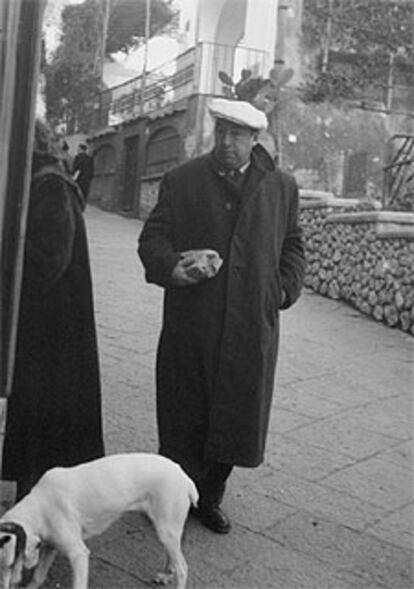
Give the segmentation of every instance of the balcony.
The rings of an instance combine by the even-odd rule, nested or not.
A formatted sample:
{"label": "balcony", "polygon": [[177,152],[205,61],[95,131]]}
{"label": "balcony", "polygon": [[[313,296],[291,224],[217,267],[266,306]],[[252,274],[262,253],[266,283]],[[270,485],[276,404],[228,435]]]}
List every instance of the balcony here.
{"label": "balcony", "polygon": [[121,123],[142,116],[155,115],[171,108],[182,100],[194,94],[223,96],[223,87],[218,77],[219,71],[224,71],[238,81],[242,69],[251,69],[254,75],[266,77],[272,65],[271,53],[253,49],[202,42],[161,66],[146,73],[145,78],[141,75],[122,84],[103,91],[99,96],[97,126],[101,128]]}

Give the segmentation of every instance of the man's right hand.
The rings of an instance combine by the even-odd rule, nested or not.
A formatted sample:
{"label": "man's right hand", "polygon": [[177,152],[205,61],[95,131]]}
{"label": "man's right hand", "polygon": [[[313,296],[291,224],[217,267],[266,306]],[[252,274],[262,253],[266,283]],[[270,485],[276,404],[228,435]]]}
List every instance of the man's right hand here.
{"label": "man's right hand", "polygon": [[194,261],[192,257],[184,255],[177,264],[174,268],[171,275],[172,284],[175,286],[185,286],[194,285],[198,283],[199,279],[196,278],[187,274],[187,269],[192,265]]}

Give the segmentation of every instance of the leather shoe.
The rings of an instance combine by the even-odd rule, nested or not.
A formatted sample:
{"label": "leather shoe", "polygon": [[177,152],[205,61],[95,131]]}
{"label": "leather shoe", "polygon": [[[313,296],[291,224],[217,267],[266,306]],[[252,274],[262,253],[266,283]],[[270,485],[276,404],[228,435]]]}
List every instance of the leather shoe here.
{"label": "leather shoe", "polygon": [[224,512],[216,505],[199,505],[193,512],[203,525],[216,533],[225,534],[229,533],[231,526],[230,520]]}

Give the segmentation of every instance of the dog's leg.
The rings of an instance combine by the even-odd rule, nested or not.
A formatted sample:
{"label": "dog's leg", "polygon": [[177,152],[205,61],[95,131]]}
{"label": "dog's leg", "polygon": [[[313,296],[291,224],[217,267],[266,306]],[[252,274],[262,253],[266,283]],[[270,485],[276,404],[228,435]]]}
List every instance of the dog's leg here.
{"label": "dog's leg", "polygon": [[2,574],[1,580],[3,589],[11,589],[12,587],[12,573],[10,569],[5,571]]}
{"label": "dog's leg", "polygon": [[49,546],[42,546],[40,551],[39,562],[37,566],[34,571],[33,576],[29,584],[25,586],[25,589],[38,589],[45,581],[50,568],[56,556],[57,552],[53,547]]}
{"label": "dog's leg", "polygon": [[62,552],[68,557],[71,567],[73,576],[72,589],[87,589],[88,585],[89,563],[89,551],[85,544],[79,540],[68,548],[69,547],[62,547]]}
{"label": "dog's leg", "polygon": [[162,573],[158,573],[154,579],[154,583],[162,585],[166,585],[172,581],[175,575],[177,583],[177,589],[185,589],[187,580],[188,571],[188,567],[182,552],[181,545],[181,539],[188,512],[189,506],[187,502],[178,501],[174,504],[168,503],[169,508],[167,514],[165,511],[165,504],[152,511],[151,518],[160,541],[166,549],[168,557],[167,569]]}
{"label": "dog's leg", "polygon": [[171,582],[176,576],[177,585],[177,589],[185,589],[188,572],[188,567],[182,552],[181,547],[180,536],[175,533],[167,530],[163,530],[158,532],[159,539],[167,551],[168,557],[168,563],[165,571],[161,573],[158,573],[154,579],[154,584],[165,585]]}
{"label": "dog's leg", "polygon": [[169,554],[167,552],[166,557],[166,564],[163,571],[156,574],[152,581],[152,584],[157,585],[164,586],[170,583],[174,580],[175,575],[175,571],[173,566],[171,562]]}

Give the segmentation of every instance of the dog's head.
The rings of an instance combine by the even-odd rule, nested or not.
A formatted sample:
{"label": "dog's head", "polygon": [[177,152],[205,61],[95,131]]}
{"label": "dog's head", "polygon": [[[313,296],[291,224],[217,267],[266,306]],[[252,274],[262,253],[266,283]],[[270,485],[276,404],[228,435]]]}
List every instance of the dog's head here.
{"label": "dog's head", "polygon": [[28,538],[26,532],[22,526],[15,522],[3,522],[0,522],[0,578],[1,586],[5,589],[9,589],[21,581],[23,568],[33,568],[38,563],[39,557],[39,543],[38,539]]}

